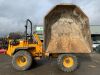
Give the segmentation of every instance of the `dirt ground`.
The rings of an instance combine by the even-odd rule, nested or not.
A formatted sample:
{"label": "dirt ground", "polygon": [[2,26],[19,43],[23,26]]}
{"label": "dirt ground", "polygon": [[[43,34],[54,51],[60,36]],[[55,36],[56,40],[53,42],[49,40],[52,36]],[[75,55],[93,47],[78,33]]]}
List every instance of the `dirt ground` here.
{"label": "dirt ground", "polygon": [[32,68],[30,70],[24,71],[18,71],[13,68],[11,64],[11,59],[10,57],[6,55],[2,55],[1,53],[0,58],[0,75],[100,75],[100,54],[99,54],[94,53],[94,54],[89,55],[91,56],[81,56],[79,60],[81,62],[80,66],[75,72],[67,73],[63,72],[59,70],[56,64],[56,59],[49,59],[51,60],[46,59],[42,59],[42,60],[37,62],[37,65],[35,65],[33,64]]}

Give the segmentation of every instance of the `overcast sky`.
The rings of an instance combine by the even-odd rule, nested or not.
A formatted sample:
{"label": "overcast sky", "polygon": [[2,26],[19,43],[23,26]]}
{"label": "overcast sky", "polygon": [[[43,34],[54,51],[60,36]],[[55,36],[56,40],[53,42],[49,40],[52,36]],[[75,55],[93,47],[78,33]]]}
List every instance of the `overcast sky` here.
{"label": "overcast sky", "polygon": [[55,5],[61,3],[70,3],[77,4],[86,14],[89,18],[90,22],[90,24],[95,25],[100,25],[100,0],[0,0],[0,33],[3,33],[16,31],[20,31],[24,29],[25,21],[28,18],[32,20],[33,24],[37,24],[42,25],[43,23],[43,19],[45,15],[48,11],[51,8]]}

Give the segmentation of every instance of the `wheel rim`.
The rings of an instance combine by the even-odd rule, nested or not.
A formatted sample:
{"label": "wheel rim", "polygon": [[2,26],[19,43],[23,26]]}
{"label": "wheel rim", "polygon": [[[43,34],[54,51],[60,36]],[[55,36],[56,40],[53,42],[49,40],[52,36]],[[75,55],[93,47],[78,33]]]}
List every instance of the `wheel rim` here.
{"label": "wheel rim", "polygon": [[16,60],[18,66],[22,67],[26,65],[27,64],[27,60],[26,56],[19,56]]}
{"label": "wheel rim", "polygon": [[74,61],[72,57],[64,57],[63,61],[63,65],[64,67],[69,68],[73,66],[74,65]]}

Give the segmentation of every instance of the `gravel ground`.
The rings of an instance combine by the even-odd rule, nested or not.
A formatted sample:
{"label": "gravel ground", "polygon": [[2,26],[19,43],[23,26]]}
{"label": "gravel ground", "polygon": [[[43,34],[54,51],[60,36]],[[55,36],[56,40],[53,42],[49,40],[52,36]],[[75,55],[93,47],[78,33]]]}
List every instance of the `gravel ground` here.
{"label": "gravel ground", "polygon": [[93,53],[95,54],[91,54],[90,56],[83,56],[79,57],[82,59],[79,59],[81,63],[80,66],[75,72],[67,73],[61,71],[57,68],[56,61],[55,59],[48,60],[46,59],[42,59],[42,60],[37,62],[38,65],[36,66],[34,66],[34,63],[31,69],[26,71],[18,71],[13,68],[11,62],[11,57],[10,57],[6,55],[2,55],[1,53],[0,58],[0,69],[1,67],[0,71],[0,75],[41,75],[39,74],[44,75],[100,75],[100,54]]}

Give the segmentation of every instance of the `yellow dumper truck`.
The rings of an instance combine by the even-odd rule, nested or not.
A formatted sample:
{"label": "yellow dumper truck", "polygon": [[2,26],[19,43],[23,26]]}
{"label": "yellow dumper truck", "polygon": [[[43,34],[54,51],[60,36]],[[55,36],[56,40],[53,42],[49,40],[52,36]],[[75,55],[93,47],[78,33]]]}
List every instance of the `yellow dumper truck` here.
{"label": "yellow dumper truck", "polygon": [[[13,67],[17,69],[18,70],[25,70],[29,69],[32,63],[32,59],[35,58],[40,58],[41,60],[41,57],[50,57],[54,58],[56,55],[57,60],[58,68],[65,72],[71,72],[77,69],[78,65],[78,60],[76,55],[78,54],[82,54],[80,55],[87,53],[85,54],[91,53],[92,48],[91,35],[89,27],[89,22],[88,18],[80,8],[75,5],[69,4],[59,4],[61,5],[57,5],[48,12],[44,19],[44,37],[43,44],[40,39],[36,33],[33,33],[32,28],[32,22],[28,19],[26,22],[25,29],[26,27],[26,38],[22,40],[16,41],[9,41],[9,46],[7,52],[6,50],[6,54],[7,54],[12,57],[12,63]],[[27,27],[30,22],[31,28],[31,33],[29,34],[27,34]]]}

